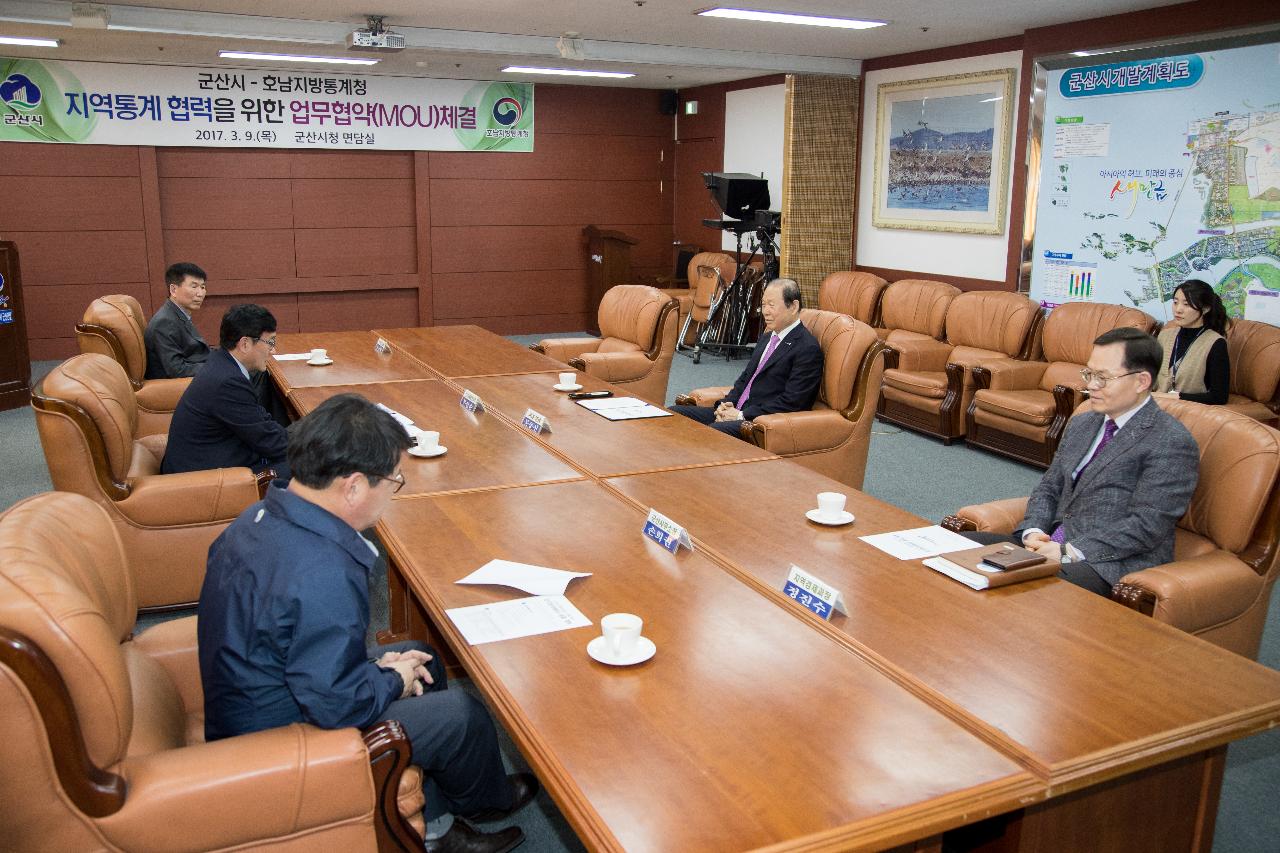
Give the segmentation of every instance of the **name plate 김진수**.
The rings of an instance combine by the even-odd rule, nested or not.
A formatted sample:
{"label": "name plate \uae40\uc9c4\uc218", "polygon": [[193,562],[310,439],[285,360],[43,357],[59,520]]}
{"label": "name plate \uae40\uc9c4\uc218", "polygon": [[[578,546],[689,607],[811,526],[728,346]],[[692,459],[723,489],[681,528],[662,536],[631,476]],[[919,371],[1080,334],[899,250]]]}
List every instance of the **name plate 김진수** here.
{"label": "name plate \uae40\uc9c4\uc218", "polygon": [[521,422],[521,425],[535,434],[540,434],[550,431],[550,426],[546,417],[530,408],[526,410]]}
{"label": "name plate \uae40\uc9c4\uc218", "polygon": [[460,400],[460,404],[462,408],[471,413],[475,413],[479,411],[484,411],[484,405],[481,399],[473,391],[465,390]]}
{"label": "name plate \uae40\uc9c4\uc218", "polygon": [[644,536],[656,542],[673,554],[682,545],[692,551],[693,547],[689,535],[685,529],[668,518],[655,510],[651,509],[647,518],[642,532]]}
{"label": "name plate \uae40\uc9c4\uc218", "polygon": [[847,614],[841,593],[833,587],[801,569],[793,564],[783,588],[783,593],[803,606],[825,619],[829,619],[833,610]]}

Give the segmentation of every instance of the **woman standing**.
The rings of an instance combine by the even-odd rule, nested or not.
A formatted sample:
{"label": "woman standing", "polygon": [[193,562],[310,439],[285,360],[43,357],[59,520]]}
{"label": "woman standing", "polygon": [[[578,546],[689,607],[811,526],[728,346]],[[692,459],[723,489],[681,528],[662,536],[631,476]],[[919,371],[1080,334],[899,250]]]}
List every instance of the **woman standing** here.
{"label": "woman standing", "polygon": [[1227,403],[1230,380],[1229,354],[1225,337],[1228,320],[1222,300],[1209,284],[1197,279],[1188,279],[1176,289],[1173,298],[1173,320],[1162,329],[1159,338],[1165,356],[1156,383],[1155,393],[1202,403],[1218,405]]}

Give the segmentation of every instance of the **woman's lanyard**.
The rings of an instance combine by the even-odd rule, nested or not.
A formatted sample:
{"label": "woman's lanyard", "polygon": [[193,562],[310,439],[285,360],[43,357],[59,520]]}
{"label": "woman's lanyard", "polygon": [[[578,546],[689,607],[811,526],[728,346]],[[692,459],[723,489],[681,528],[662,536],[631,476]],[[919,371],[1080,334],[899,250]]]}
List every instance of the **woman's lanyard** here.
{"label": "woman's lanyard", "polygon": [[1179,367],[1190,348],[1198,338],[1203,331],[1205,326],[1195,330],[1195,333],[1189,340],[1179,354],[1179,342],[1182,338],[1182,331],[1181,329],[1175,337],[1170,358],[1170,371],[1172,379],[1176,379]]}

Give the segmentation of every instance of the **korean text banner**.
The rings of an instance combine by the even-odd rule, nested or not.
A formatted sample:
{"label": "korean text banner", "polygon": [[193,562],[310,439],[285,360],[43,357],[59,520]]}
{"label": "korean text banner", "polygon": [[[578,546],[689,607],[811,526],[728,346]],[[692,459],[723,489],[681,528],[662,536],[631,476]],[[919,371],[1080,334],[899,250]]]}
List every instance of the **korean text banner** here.
{"label": "korean text banner", "polygon": [[337,74],[321,71],[210,70],[201,68],[0,58],[0,141],[83,143],[120,145],[532,152],[534,141],[534,101],[532,84]]}

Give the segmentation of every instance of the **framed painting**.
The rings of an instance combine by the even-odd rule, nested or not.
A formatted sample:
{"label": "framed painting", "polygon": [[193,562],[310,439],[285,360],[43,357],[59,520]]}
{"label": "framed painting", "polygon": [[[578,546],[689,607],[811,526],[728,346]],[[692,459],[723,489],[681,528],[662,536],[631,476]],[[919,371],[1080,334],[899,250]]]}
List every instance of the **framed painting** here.
{"label": "framed painting", "polygon": [[882,84],[878,86],[874,173],[873,226],[883,228],[998,235],[1005,231],[1015,73],[1012,68]]}

